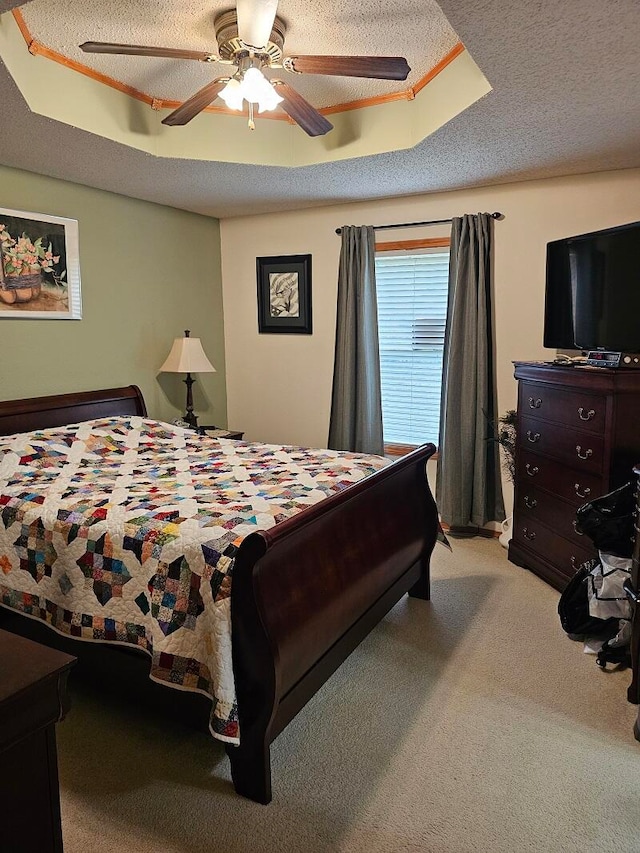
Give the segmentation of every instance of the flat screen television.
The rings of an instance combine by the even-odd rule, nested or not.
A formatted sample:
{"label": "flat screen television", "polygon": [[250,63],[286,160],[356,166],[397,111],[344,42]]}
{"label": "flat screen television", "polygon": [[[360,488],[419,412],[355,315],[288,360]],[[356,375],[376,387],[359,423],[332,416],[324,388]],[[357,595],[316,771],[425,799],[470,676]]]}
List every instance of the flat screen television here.
{"label": "flat screen television", "polygon": [[613,228],[558,240],[547,244],[546,286],[544,328],[544,346],[551,348],[640,352],[640,221]]}

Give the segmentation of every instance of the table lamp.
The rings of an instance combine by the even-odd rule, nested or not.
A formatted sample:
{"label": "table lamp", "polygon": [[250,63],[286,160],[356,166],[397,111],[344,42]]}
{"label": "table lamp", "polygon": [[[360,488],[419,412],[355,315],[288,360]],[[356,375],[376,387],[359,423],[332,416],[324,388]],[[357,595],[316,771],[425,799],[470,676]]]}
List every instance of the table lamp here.
{"label": "table lamp", "polygon": [[200,339],[190,337],[190,331],[185,329],[185,336],[174,340],[170,353],[161,367],[159,372],[174,372],[187,374],[184,381],[187,386],[186,412],[183,420],[194,429],[198,429],[197,418],[193,411],[192,387],[195,381],[190,372],[216,372],[203,350]]}

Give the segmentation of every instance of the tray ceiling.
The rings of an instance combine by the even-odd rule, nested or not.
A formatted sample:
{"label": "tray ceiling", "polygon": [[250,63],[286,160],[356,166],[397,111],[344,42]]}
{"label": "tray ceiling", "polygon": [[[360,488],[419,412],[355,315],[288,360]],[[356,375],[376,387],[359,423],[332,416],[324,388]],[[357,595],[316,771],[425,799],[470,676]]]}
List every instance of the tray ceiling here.
{"label": "tray ceiling", "polygon": [[[508,3],[504,0],[441,0],[441,9],[493,87],[493,91],[413,148],[344,161],[294,169],[156,157],[31,112],[9,73],[0,61],[0,101],[4,118],[0,123],[0,163],[188,210],[223,217],[554,176],[640,166],[640,19],[637,0],[568,0],[564,2]],[[119,3],[119,41],[129,41],[128,17],[136,6],[155,10],[157,3]],[[60,10],[59,0],[35,0],[21,8],[25,15],[37,4]],[[397,5],[378,6],[382,22],[394,16]],[[93,18],[103,4],[85,2],[85,17]],[[402,52],[403,44],[389,42],[389,53]],[[105,38],[83,27],[83,38]],[[425,22],[419,14],[412,23],[417,31]],[[336,18],[348,7],[332,4]],[[308,6],[327,6],[314,0]]]}
{"label": "tray ceiling", "polygon": [[[0,53],[31,111],[164,159],[177,157],[185,160],[235,163],[297,168],[345,159],[356,159],[395,150],[410,149],[490,91],[490,85],[459,40],[439,62],[417,79],[392,84],[395,92],[378,93],[367,100],[354,99],[361,85],[387,86],[389,81],[350,79],[342,97],[352,98],[350,103],[326,108],[331,114],[330,135],[316,138],[305,133],[282,112],[272,111],[258,117],[255,134],[247,131],[247,118],[215,102],[184,126],[168,127],[160,122],[186,97],[166,99],[141,90],[148,87],[138,73],[118,80],[76,61],[68,47],[66,55],[40,40],[19,11],[0,22]],[[220,75],[229,74],[229,66],[221,63],[90,54],[89,60],[106,60],[108,65],[132,58],[136,67],[150,63],[169,73],[178,67],[182,75],[190,75],[193,69],[205,76],[189,85],[189,95]],[[290,74],[281,68],[273,73],[280,78],[291,77],[296,92],[323,82],[324,75]],[[129,37],[129,43],[137,44],[146,38],[138,32],[139,38]],[[84,3],[62,0],[69,5],[84,9]],[[118,33],[109,32],[108,39],[123,39]],[[204,55],[210,55],[211,47],[205,44]],[[47,1],[36,0],[30,10]]]}

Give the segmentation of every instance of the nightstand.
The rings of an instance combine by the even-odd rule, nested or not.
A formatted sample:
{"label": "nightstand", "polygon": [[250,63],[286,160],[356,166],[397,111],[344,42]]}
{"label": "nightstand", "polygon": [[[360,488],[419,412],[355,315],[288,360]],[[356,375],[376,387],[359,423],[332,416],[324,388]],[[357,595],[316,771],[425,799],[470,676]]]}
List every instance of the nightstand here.
{"label": "nightstand", "polygon": [[198,433],[201,435],[205,435],[214,438],[222,438],[234,440],[242,440],[244,432],[231,430],[223,428],[218,428],[212,425],[203,425],[198,427]]}
{"label": "nightstand", "polygon": [[67,675],[76,658],[0,629],[0,769],[0,849],[14,853],[26,853],[36,850],[40,853],[63,853],[55,733],[55,724],[64,717],[69,705],[66,693]]}

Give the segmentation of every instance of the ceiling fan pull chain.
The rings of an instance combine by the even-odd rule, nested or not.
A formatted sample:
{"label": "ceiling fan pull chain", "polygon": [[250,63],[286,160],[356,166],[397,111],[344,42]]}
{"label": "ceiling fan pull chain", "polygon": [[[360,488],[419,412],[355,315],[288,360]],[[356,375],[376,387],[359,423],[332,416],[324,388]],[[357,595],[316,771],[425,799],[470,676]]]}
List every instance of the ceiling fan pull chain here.
{"label": "ceiling fan pull chain", "polygon": [[248,106],[249,108],[249,115],[248,126],[250,130],[255,130],[254,113],[254,106],[253,102],[249,102]]}

